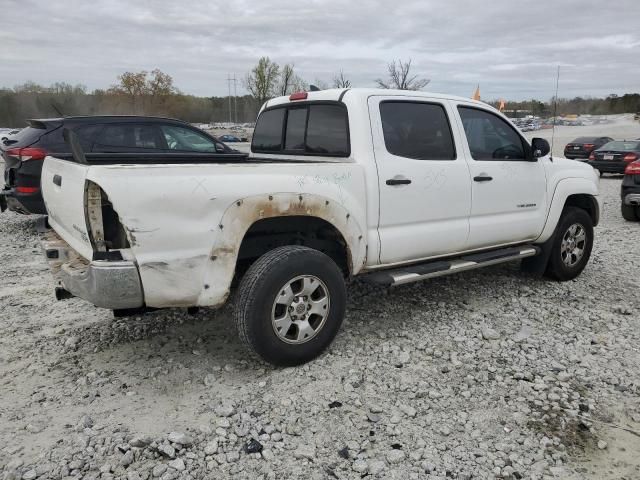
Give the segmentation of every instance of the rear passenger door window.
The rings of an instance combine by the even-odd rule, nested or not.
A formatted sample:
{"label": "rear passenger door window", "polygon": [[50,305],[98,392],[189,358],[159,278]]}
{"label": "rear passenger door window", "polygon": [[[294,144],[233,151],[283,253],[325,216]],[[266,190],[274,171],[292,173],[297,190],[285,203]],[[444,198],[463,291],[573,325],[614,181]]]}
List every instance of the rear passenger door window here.
{"label": "rear passenger door window", "polygon": [[394,155],[407,158],[421,160],[456,160],[455,146],[448,118],[443,105],[428,103],[400,101],[386,101],[379,104],[385,145],[388,152]]}
{"label": "rear passenger door window", "polygon": [[156,152],[164,150],[164,146],[158,130],[155,125],[137,124],[106,124],[103,129],[93,149],[94,152],[105,153],[117,153]]}
{"label": "rear passenger door window", "polygon": [[474,160],[526,160],[527,154],[522,137],[505,120],[494,114],[478,108],[458,106],[458,110],[463,124],[471,155]]}

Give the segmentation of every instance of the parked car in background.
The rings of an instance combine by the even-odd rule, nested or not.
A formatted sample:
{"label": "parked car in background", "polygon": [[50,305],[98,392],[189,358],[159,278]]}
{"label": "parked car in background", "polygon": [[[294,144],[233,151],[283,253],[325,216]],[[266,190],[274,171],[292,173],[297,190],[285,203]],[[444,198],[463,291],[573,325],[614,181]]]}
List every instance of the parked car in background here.
{"label": "parked car in background", "polygon": [[219,140],[226,143],[242,142],[246,142],[248,138],[241,138],[234,135],[226,134],[218,137]]}
{"label": "parked car in background", "polygon": [[588,159],[591,152],[609,142],[613,141],[615,139],[608,137],[579,137],[566,145],[564,149],[564,157],[570,159]]}
{"label": "parked car in background", "polygon": [[587,161],[588,164],[602,173],[614,173],[623,174],[628,164],[637,160],[640,158],[640,141],[635,140],[629,141],[614,141],[607,143],[601,147],[591,152]]}
{"label": "parked car in background", "polygon": [[7,140],[13,136],[20,132],[21,129],[17,129],[3,128],[4,129],[0,129],[0,141],[4,141]]}
{"label": "parked car in background", "polygon": [[640,160],[638,160],[628,164],[625,169],[625,175],[622,182],[621,189],[621,210],[623,218],[628,221],[640,221]]}
{"label": "parked car in background", "polygon": [[72,158],[68,147],[63,138],[63,130],[67,128],[77,133],[83,149],[99,161],[100,155],[136,156],[142,162],[152,153],[155,162],[176,163],[197,162],[199,157],[226,155],[244,156],[206,133],[180,120],[155,117],[129,116],[86,116],[50,119],[28,120],[28,126],[12,137],[0,142],[0,151],[5,163],[4,175],[5,187],[0,192],[0,210],[8,209],[25,214],[46,214],[46,209],[41,195],[40,180],[43,161],[48,154],[61,158]]}

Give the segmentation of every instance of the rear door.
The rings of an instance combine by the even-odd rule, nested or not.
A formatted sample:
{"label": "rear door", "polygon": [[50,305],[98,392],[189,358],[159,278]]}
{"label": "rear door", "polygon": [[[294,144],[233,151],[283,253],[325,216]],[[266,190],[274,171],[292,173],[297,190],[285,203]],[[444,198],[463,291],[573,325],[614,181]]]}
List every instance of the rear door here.
{"label": "rear door", "polygon": [[48,218],[49,223],[55,230],[70,246],[87,259],[91,259],[93,251],[89,237],[85,213],[85,180],[89,166],[70,161],[48,156],[44,162],[41,179],[41,184],[43,196],[49,217]]}
{"label": "rear door", "polygon": [[468,167],[463,154],[455,147],[460,141],[459,132],[451,126],[452,113],[449,102],[421,97],[376,96],[369,99],[369,112],[372,124],[375,159],[378,171],[380,199],[379,211],[380,263],[389,264],[454,253],[465,249],[469,228],[468,221],[471,199],[471,189]]}
{"label": "rear door", "polygon": [[534,239],[541,233],[545,223],[547,210],[546,177],[543,158],[530,162],[530,147],[524,138],[503,118],[490,110],[479,107],[475,104],[456,103],[459,114],[460,128],[466,139],[464,153],[468,157],[472,183],[472,200],[468,249],[476,249],[526,241]]}

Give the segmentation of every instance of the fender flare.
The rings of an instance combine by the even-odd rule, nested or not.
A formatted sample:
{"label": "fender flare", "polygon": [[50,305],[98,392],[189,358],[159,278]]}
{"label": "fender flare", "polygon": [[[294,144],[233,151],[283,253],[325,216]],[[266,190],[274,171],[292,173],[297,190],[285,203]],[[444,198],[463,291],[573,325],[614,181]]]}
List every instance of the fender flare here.
{"label": "fender flare", "polygon": [[600,204],[597,185],[588,179],[580,177],[569,177],[561,180],[556,184],[548,211],[547,218],[542,233],[535,241],[535,243],[543,243],[552,236],[559,220],[568,198],[572,195],[585,195],[591,197],[595,203],[597,210],[595,224],[599,218]]}
{"label": "fender flare", "polygon": [[348,263],[351,273],[356,274],[362,269],[366,261],[366,242],[363,229],[355,218],[338,202],[320,195],[299,193],[275,193],[247,197],[237,200],[226,209],[219,224],[214,228],[218,231],[207,261],[208,265],[205,271],[204,286],[197,304],[215,306],[223,303],[228,296],[231,283],[234,276],[239,249],[245,234],[256,221],[269,218],[292,216],[303,216],[316,217],[328,222],[338,230],[346,242]]}

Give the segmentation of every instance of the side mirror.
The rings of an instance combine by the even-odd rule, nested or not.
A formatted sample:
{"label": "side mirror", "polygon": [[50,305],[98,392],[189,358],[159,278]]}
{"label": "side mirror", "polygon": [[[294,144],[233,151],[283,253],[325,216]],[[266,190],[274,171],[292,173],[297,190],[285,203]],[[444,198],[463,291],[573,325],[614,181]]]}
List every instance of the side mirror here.
{"label": "side mirror", "polygon": [[546,139],[536,137],[532,139],[532,150],[533,158],[535,159],[546,156],[550,151],[550,145]]}
{"label": "side mirror", "polygon": [[220,153],[224,153],[225,151],[225,150],[224,146],[216,142],[215,147],[216,152]]}

